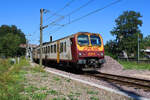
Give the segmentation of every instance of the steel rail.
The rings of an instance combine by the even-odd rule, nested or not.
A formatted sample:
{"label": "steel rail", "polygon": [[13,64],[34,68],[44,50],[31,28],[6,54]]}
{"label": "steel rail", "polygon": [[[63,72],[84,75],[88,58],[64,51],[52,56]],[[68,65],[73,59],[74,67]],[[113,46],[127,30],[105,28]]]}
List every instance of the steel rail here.
{"label": "steel rail", "polygon": [[117,85],[118,83],[122,85],[122,84],[125,85],[134,87],[140,89],[144,89],[146,91],[150,91],[150,80],[148,80],[136,78],[125,76],[111,74],[103,73],[96,74],[92,74],[86,73],[86,75],[92,76],[100,80],[102,79],[103,80],[110,82],[115,82]]}

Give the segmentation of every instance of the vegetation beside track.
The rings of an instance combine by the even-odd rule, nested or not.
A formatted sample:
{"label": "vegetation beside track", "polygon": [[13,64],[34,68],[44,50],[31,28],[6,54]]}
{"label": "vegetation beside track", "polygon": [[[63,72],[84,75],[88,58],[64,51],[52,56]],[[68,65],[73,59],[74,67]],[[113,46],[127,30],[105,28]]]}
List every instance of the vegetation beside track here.
{"label": "vegetation beside track", "polygon": [[23,84],[25,71],[22,70],[23,66],[25,66],[29,65],[29,62],[23,58],[22,57],[20,61],[18,65],[18,63],[14,64],[11,63],[11,59],[0,59],[0,100],[20,100],[24,98],[21,94],[20,96],[20,92],[23,91],[24,91],[24,86]]}
{"label": "vegetation beside track", "polygon": [[130,69],[143,70],[150,70],[150,64],[146,63],[139,63],[135,62],[123,61],[119,61],[120,64],[123,65],[124,69]]}
{"label": "vegetation beside track", "polygon": [[130,100],[129,98],[103,90],[95,88],[95,87],[88,86],[79,82],[74,81],[70,79],[69,79],[59,76],[47,72],[46,73],[44,69],[38,66],[34,65],[31,66],[27,60],[23,59],[21,59],[19,64],[11,64],[9,58],[8,60],[4,60],[0,59],[0,100],[82,100],[80,99],[89,100],[99,100],[99,98],[109,100],[114,100],[119,99]]}
{"label": "vegetation beside track", "polygon": [[[25,96],[27,95],[22,94],[29,89],[27,88],[25,88],[26,80],[26,79],[25,75],[29,73],[27,72],[30,71],[33,73],[40,72],[45,72],[42,68],[38,66],[34,67],[30,67],[29,61],[23,58],[21,58],[20,63],[16,62],[16,64],[12,64],[11,59],[0,59],[0,100],[29,100],[29,97]],[[31,88],[33,88],[32,86]]]}

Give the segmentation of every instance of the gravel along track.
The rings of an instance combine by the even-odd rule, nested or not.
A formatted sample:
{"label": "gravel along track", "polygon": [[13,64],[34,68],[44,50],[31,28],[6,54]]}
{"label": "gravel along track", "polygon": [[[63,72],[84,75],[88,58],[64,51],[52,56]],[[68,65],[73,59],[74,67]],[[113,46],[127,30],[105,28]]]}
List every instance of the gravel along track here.
{"label": "gravel along track", "polygon": [[[139,89],[135,87],[131,86],[122,85],[120,84],[114,83],[111,81],[103,80],[99,80],[95,78],[94,78],[91,76],[87,76],[82,73],[79,74],[75,73],[71,72],[73,71],[69,72],[67,69],[67,71],[61,68],[58,68],[58,69],[53,66],[54,67],[48,66],[50,67],[46,67],[46,69],[48,68],[49,70],[60,73],[65,75],[69,75],[68,76],[80,79],[90,82],[92,82],[99,85],[105,86],[109,88],[115,89],[116,90],[121,91],[128,94],[132,96],[132,94],[137,95],[143,97],[150,98],[150,92],[148,91],[144,91],[143,89]],[[121,65],[116,61],[110,57],[109,56],[105,56],[106,62],[104,65],[98,72],[103,73],[107,73],[116,75],[129,76],[131,77],[132,76],[136,74],[144,74],[142,73],[149,74],[150,72],[150,71],[145,71],[129,70],[124,70],[122,66],[123,65]],[[64,66],[59,66],[62,67]],[[139,76],[138,78],[140,78]]]}
{"label": "gravel along track", "polygon": [[105,56],[106,63],[103,65],[103,67],[98,70],[99,72],[113,74],[115,75],[128,76],[137,78],[150,80],[150,71],[146,70],[134,70],[136,69],[128,70],[124,70],[123,66],[120,64],[115,60],[109,56]]}
{"label": "gravel along track", "polygon": [[97,72],[94,73],[93,71],[94,74],[88,73],[85,73],[86,75],[93,76],[93,77],[99,79],[100,80],[102,80],[100,79],[105,80],[118,84],[132,87],[139,89],[142,89],[147,92],[150,92],[150,80],[141,79],[137,78],[130,77],[117,75],[104,73],[95,74]]}
{"label": "gravel along track", "polygon": [[[26,90],[27,90],[24,94],[32,98],[29,100],[33,100],[32,99],[33,96],[34,98],[40,95],[41,96],[45,98],[41,99],[37,99],[40,100],[134,100],[125,96],[121,95],[111,92],[101,89],[97,88],[93,86],[81,83],[82,82],[74,81],[74,80],[63,77],[62,76],[47,72],[28,72],[30,73],[26,74]],[[69,77],[73,76],[73,77],[77,75],[69,74],[69,73],[52,68],[47,68],[46,66],[45,70],[48,70],[59,73],[68,75]],[[32,87],[34,91],[29,91],[31,88]],[[36,98],[35,100],[37,100]]]}
{"label": "gravel along track", "polygon": [[101,80],[94,78],[92,77],[94,76],[88,76],[83,74],[79,74],[67,72],[63,70],[64,71],[60,70],[54,68],[46,67],[46,71],[47,69],[52,71],[58,73],[66,75],[70,77],[75,77],[73,78],[80,79],[86,81],[95,83],[95,84],[104,86],[115,90],[120,91],[126,94],[127,94],[127,95],[132,97],[134,95],[138,95],[136,96],[150,98],[150,92],[145,91],[141,89],[139,89],[129,86],[122,85],[114,83],[110,81],[105,80]]}

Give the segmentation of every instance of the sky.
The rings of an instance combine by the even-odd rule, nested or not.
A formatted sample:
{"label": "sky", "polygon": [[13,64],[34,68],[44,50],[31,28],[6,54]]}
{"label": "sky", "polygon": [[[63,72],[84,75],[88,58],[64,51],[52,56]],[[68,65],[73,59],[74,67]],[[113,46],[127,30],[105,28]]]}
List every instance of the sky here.
{"label": "sky", "polygon": [[[43,31],[43,42],[47,42],[49,41],[49,37],[52,36],[54,41],[55,40],[56,40],[69,35],[79,32],[86,32],[99,33],[101,34],[103,38],[104,44],[108,41],[114,39],[114,38],[110,33],[110,32],[115,26],[115,19],[125,11],[129,11],[132,10],[137,12],[141,12],[142,18],[139,18],[143,21],[143,25],[140,28],[142,32],[144,37],[150,34],[150,0],[122,0],[118,3],[102,10],[89,16],[85,17],[80,20],[70,24],[63,27],[60,26],[62,25],[63,25],[70,22],[75,19],[85,15],[88,13],[100,8],[102,8],[107,5],[117,0],[92,0],[94,1],[86,0],[0,0],[0,26],[4,24],[7,25],[15,25],[25,33],[26,37],[32,45],[33,44],[39,44],[40,34],[40,29],[39,31],[40,23],[40,9],[43,8],[47,10],[47,12],[43,14],[43,24],[44,26],[49,24],[58,19],[58,20],[64,16],[65,16],[63,20],[60,21],[54,25],[50,25],[46,28]],[[67,14],[82,6],[83,5],[89,1],[90,1],[90,3],[74,13],[69,16],[67,16]],[[61,9],[69,2],[71,2],[69,6],[68,5],[65,9]],[[56,12],[58,12],[57,13],[56,17],[52,15]],[[58,30],[56,30],[60,27],[62,28]]]}

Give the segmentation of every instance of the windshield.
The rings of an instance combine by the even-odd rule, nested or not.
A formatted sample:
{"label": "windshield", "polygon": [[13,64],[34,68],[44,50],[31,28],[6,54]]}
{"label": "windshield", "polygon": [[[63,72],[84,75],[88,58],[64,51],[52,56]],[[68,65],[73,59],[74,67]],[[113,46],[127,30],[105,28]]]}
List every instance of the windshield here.
{"label": "windshield", "polygon": [[100,46],[101,45],[101,41],[99,36],[94,35],[90,35],[91,43],[92,45],[96,45]]}
{"label": "windshield", "polygon": [[78,44],[81,45],[89,45],[89,42],[88,35],[79,35],[78,38]]}

